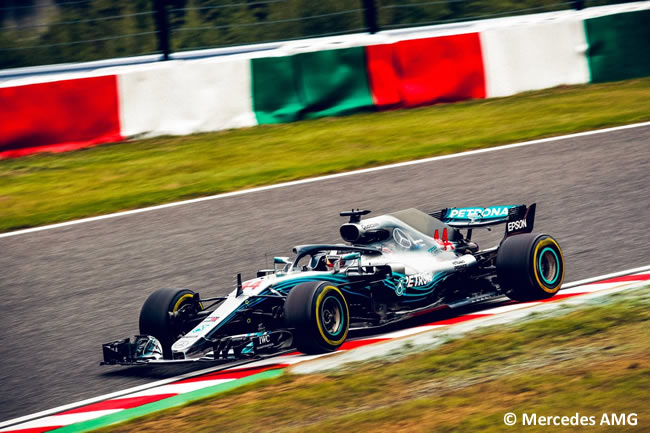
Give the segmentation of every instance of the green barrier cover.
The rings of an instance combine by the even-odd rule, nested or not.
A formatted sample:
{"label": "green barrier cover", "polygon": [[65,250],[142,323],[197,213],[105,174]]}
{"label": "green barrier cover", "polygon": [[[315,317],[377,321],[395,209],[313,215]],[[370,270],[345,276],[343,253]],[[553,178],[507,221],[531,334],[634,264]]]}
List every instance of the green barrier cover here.
{"label": "green barrier cover", "polygon": [[348,114],[373,107],[373,103],[369,88],[366,70],[365,51],[363,47],[350,48],[303,53],[284,57],[252,59],[254,110],[259,124],[282,123],[305,119]]}
{"label": "green barrier cover", "polygon": [[646,76],[650,75],[650,10],[622,13],[589,19],[585,21],[586,32],[589,45],[588,58],[592,82],[598,82],[613,81]]}

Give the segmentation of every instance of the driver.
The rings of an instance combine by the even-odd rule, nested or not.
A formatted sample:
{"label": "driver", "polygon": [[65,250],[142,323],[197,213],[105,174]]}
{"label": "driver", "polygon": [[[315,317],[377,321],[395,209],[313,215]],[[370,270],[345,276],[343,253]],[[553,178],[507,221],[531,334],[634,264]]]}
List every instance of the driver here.
{"label": "driver", "polygon": [[328,254],[324,253],[314,255],[311,259],[309,264],[309,268],[314,271],[327,271],[332,270],[336,268],[338,263],[339,269],[351,264],[346,261],[341,260],[341,256],[337,254],[336,255],[337,251],[332,251]]}
{"label": "driver", "polygon": [[313,256],[312,257],[309,264],[309,268],[314,271],[326,271],[328,270],[326,260],[326,255],[321,253],[322,254],[317,254]]}
{"label": "driver", "polygon": [[340,257],[338,256],[329,255],[327,256],[326,257],[326,265],[328,269],[329,270],[330,270],[334,269],[336,265],[340,262]]}

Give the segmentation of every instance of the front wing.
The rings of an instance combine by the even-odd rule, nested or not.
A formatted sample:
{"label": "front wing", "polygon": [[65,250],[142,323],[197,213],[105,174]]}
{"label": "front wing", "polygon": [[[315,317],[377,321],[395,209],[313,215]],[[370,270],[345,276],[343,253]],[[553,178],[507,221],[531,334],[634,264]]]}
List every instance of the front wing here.
{"label": "front wing", "polygon": [[230,362],[245,359],[253,359],[263,355],[277,354],[291,347],[292,339],[292,333],[288,330],[275,330],[221,337],[210,340],[212,350],[195,357],[172,359],[164,359],[161,353],[147,352],[147,345],[142,343],[151,341],[155,337],[144,335],[137,335],[134,339],[128,338],[107,343],[102,345],[103,359],[99,365],[138,365],[203,362]]}

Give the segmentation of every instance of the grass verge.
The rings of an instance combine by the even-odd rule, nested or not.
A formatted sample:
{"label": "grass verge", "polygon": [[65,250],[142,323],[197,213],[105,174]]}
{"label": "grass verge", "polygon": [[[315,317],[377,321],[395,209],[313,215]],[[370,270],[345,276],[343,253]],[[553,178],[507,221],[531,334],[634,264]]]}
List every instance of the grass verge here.
{"label": "grass verge", "polygon": [[[249,431],[315,432],[329,431],[472,432],[500,433],[504,431],[561,432],[584,429],[595,432],[621,431],[646,433],[650,416],[647,400],[650,387],[650,341],[647,337],[650,326],[650,296],[646,288],[631,294],[612,296],[608,304],[576,310],[565,315],[533,320],[505,327],[484,329],[430,351],[410,356],[398,362],[370,362],[334,373],[304,376],[287,375],[258,385],[252,385],[181,407],[102,430],[116,432],[143,432],[163,429],[176,432]],[[523,413],[540,416],[594,416],[594,426],[521,426]],[[604,414],[636,413],[637,424],[615,427],[600,423]],[[503,417],[508,412],[516,413],[520,421],[513,427],[504,426]]]}
{"label": "grass verge", "polygon": [[74,219],[295,179],[441,154],[445,154],[554,135],[650,120],[650,78],[620,82],[557,88],[497,99],[480,100],[408,110],[360,114],[342,118],[331,118],[179,137],[166,137],[118,143],[59,155],[39,155],[0,162],[0,232]]}

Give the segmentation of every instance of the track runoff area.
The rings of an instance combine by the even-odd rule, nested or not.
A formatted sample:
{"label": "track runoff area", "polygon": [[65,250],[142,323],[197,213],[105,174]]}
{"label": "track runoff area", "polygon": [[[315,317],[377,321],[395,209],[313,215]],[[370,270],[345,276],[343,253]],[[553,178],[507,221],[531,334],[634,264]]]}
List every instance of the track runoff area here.
{"label": "track runoff area", "polygon": [[650,265],[642,267],[565,284],[557,295],[547,300],[518,303],[504,299],[483,304],[484,309],[472,311],[448,318],[390,332],[351,339],[345,343],[337,352],[318,355],[304,355],[297,352],[285,353],[268,358],[227,365],[221,365],[60,407],[0,423],[0,432],[33,433],[52,431],[62,432],[83,432],[110,425],[221,393],[245,384],[281,375],[289,367],[293,373],[307,373],[332,368],[347,362],[379,356],[386,354],[408,341],[428,336],[428,342],[437,333],[453,331],[461,326],[463,332],[491,325],[513,322],[540,310],[552,308],[568,303],[581,303],[593,298],[650,284]]}

